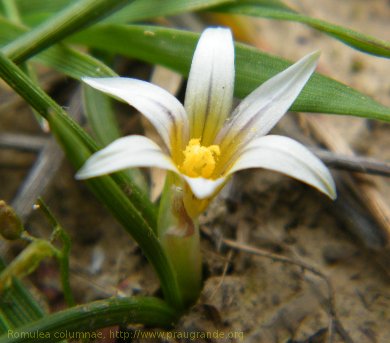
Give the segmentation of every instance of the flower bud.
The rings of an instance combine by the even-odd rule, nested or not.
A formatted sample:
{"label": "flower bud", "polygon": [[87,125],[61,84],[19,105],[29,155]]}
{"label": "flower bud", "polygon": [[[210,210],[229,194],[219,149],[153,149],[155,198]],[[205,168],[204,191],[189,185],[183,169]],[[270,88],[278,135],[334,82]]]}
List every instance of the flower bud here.
{"label": "flower bud", "polygon": [[4,201],[0,199],[0,235],[4,237],[5,239],[10,240],[14,240],[19,238],[24,229],[22,223],[20,219],[16,214],[14,210]]}

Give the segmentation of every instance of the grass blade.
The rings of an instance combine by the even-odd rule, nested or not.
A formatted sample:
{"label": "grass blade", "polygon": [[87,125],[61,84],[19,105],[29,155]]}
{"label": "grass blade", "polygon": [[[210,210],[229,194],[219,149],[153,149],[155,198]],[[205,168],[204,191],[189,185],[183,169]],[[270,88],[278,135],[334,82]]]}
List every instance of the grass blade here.
{"label": "grass blade", "polygon": [[[102,62],[88,54],[78,51],[63,44],[57,44],[34,56],[33,60],[45,64],[70,77],[77,79],[87,75],[90,76],[100,77],[107,76],[117,76],[117,74],[110,68]],[[21,25],[18,25],[4,18],[0,18],[0,44],[3,45],[8,43],[15,39],[19,36],[28,31],[28,28]]]}
{"label": "grass blade", "polygon": [[[210,7],[233,2],[233,0],[152,0],[137,0],[104,19],[104,22],[117,23],[124,23],[140,21],[157,17],[174,15],[185,12],[189,12],[202,10],[210,8]],[[24,22],[32,26],[34,26],[58,12],[72,1],[66,0],[46,1],[48,0],[19,0],[18,2]]]}
{"label": "grass blade", "polygon": [[[89,338],[87,337],[103,338],[103,333],[99,336],[92,335],[94,330],[115,325],[123,325],[131,323],[138,324],[145,324],[149,326],[170,327],[177,321],[177,313],[164,302],[159,299],[151,297],[133,297],[131,298],[113,298],[101,300],[78,306],[49,315],[32,323],[11,331],[0,337],[0,343],[33,342],[56,342],[66,338],[70,339],[75,338]],[[78,332],[78,337],[74,334]]]}
{"label": "grass blade", "polygon": [[53,44],[58,42],[67,36],[101,18],[120,6],[130,1],[128,0],[82,0],[71,4],[60,12],[32,30],[26,33],[6,46],[1,49],[3,53],[15,62],[20,63],[24,61],[38,52],[43,50]]}
{"label": "grass blade", "polygon": [[[86,183],[98,198],[112,213],[137,242],[148,259],[154,267],[159,277],[164,294],[168,302],[178,308],[182,307],[181,295],[177,283],[176,276],[168,259],[160,243],[151,226],[155,221],[154,213],[148,212],[150,210],[148,199],[140,198],[136,201],[132,202],[120,186],[120,178],[113,176],[105,176],[97,178],[89,179]],[[27,77],[17,66],[0,53],[0,76],[21,96],[47,120],[52,131],[63,147],[74,167],[78,169],[97,148],[95,142],[67,115],[65,111]],[[133,186],[130,196],[134,197],[133,193],[137,188]]]}
{"label": "grass blade", "polygon": [[[12,329],[24,325],[41,318],[46,314],[30,293],[19,280],[15,278],[12,283],[12,285],[3,292],[0,297],[0,336],[6,333],[8,329]],[[6,266],[4,262],[0,257],[0,273]]]}
{"label": "grass blade", "polygon": [[[104,25],[97,25],[72,37],[71,41],[83,44],[95,48],[131,57],[135,57],[154,64],[160,64],[172,69],[186,76],[188,75],[194,49],[200,34],[160,27],[133,25],[122,25],[106,24]],[[378,119],[390,122],[390,108],[382,105],[371,98],[349,87],[316,72],[292,106],[292,111],[312,112],[353,115],[373,119]],[[291,65],[291,63],[283,59],[266,54],[246,45],[236,43],[236,80],[235,95],[242,98],[248,94],[259,85],[279,72]]]}
{"label": "grass blade", "polygon": [[142,21],[156,17],[176,15],[182,13],[202,10],[206,10],[211,7],[232,2],[235,0],[163,0],[165,1],[157,0],[138,0],[125,7],[111,16],[103,20],[103,22],[110,23],[126,23]]}

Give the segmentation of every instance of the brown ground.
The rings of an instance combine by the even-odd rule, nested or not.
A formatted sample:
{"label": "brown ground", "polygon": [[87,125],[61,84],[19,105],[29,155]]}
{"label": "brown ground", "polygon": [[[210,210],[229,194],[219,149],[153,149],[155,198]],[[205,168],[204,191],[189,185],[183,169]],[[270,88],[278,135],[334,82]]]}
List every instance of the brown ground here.
{"label": "brown ground", "polygon": [[[205,286],[200,301],[178,325],[176,330],[216,332],[233,335],[236,339],[212,340],[207,342],[324,342],[329,319],[327,289],[324,280],[303,268],[231,250],[220,243],[223,238],[230,238],[241,243],[297,259],[317,269],[327,276],[334,289],[335,307],[339,321],[354,342],[390,342],[390,319],[389,260],[366,248],[339,218],[341,209],[319,193],[295,181],[279,175],[262,171],[242,172],[236,179],[232,190],[216,201],[202,219],[205,228],[212,231],[212,236],[204,234],[202,245],[205,263]],[[71,281],[78,301],[82,302],[118,294],[152,294],[158,290],[158,282],[139,250],[129,237],[84,187],[73,179],[74,172],[65,161],[44,197],[73,239],[71,262],[72,274]],[[370,95],[382,103],[390,106],[389,61],[357,52],[334,40],[298,24],[260,20],[256,22],[262,46],[276,54],[294,60],[315,49],[321,49],[322,55],[319,67],[321,71]],[[317,1],[289,1],[310,14],[385,39],[390,31],[390,3],[384,0],[339,0]],[[368,125],[366,120],[338,117],[332,117],[332,124],[351,146],[365,154],[390,161],[390,138],[388,125],[377,122]],[[0,198],[11,200],[34,158],[34,154],[1,149],[0,168]],[[61,306],[62,301],[55,263],[44,263],[31,279],[51,307]],[[20,106],[13,112],[7,111],[0,117],[1,131],[34,133],[38,130],[29,111]],[[34,214],[26,226],[37,236],[47,236],[49,231],[40,215]],[[389,179],[376,177],[375,181],[385,199],[389,189]],[[10,256],[19,248],[0,241],[0,248]],[[347,342],[345,335],[336,334],[334,342]]]}

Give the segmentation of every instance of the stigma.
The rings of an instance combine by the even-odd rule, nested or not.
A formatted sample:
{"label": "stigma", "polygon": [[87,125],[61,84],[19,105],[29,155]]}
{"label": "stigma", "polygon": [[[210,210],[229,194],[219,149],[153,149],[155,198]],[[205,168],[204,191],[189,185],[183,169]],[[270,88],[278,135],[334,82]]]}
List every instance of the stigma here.
{"label": "stigma", "polygon": [[220,154],[220,147],[217,145],[211,145],[207,147],[200,144],[200,138],[196,138],[190,140],[186,148],[183,152],[184,155],[184,159],[180,169],[183,173],[190,177],[196,177],[211,178],[216,166],[217,159]]}

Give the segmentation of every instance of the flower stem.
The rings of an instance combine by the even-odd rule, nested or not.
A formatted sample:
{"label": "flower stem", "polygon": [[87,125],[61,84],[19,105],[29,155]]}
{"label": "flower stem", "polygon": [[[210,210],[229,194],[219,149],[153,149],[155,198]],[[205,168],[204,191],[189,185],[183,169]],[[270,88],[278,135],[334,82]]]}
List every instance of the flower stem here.
{"label": "flower stem", "polygon": [[69,258],[71,247],[71,239],[69,235],[63,228],[53,214],[42,198],[38,198],[37,203],[42,211],[50,222],[54,229],[51,240],[52,241],[58,237],[61,240],[62,246],[60,250],[56,255],[56,257],[60,266],[60,270],[61,282],[65,300],[68,306],[70,307],[75,305],[75,301],[73,295],[70,284],[69,275]]}
{"label": "flower stem", "polygon": [[182,190],[179,185],[183,182],[173,173],[168,173],[160,205],[160,209],[158,223],[158,236],[169,259],[175,271],[177,281],[185,307],[195,303],[199,296],[201,289],[202,263],[200,249],[200,240],[198,223],[188,216],[184,206]]}

